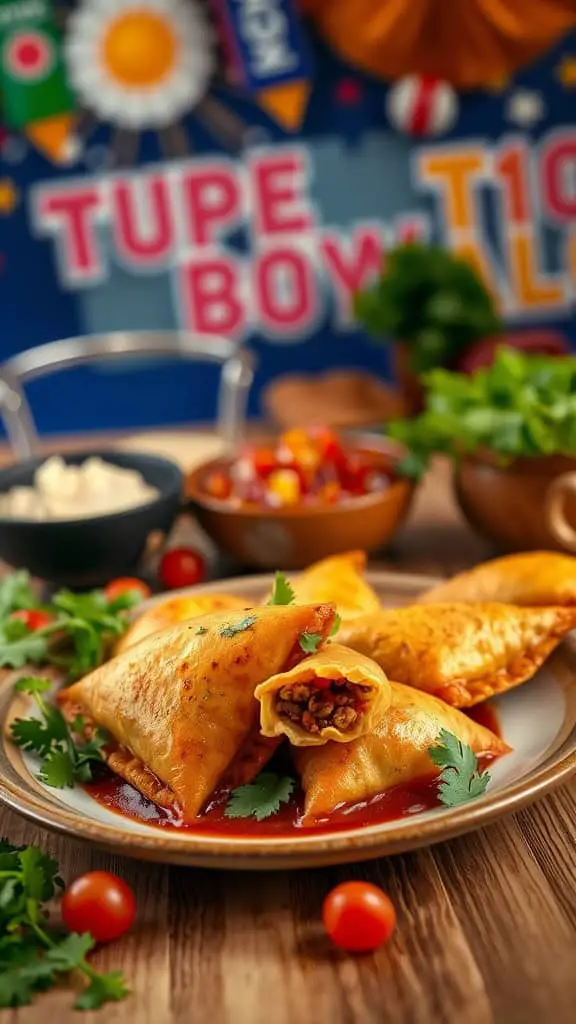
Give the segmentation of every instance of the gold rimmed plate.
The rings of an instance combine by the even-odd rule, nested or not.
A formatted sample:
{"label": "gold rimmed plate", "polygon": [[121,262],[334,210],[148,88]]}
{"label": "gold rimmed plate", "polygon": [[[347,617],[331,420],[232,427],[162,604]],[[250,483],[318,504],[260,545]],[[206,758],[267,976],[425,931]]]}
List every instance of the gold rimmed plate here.
{"label": "gold rimmed plate", "polygon": [[[491,781],[485,795],[453,809],[439,808],[397,820],[338,830],[301,829],[298,834],[262,836],[183,832],[173,829],[163,829],[124,816],[103,806],[80,788],[62,791],[51,789],[35,779],[35,761],[15,747],[6,736],[7,723],[24,709],[13,692],[13,672],[0,685],[0,716],[3,728],[0,749],[0,801],[43,827],[92,842],[120,854],[162,862],[230,869],[286,869],[357,861],[378,857],[441,841],[481,826],[522,807],[568,779],[576,769],[576,642],[571,638],[563,642],[534,679],[494,701],[503,736],[514,750],[491,767]],[[371,571],[367,577],[386,605],[399,605],[411,601],[418,593],[437,582],[426,577]],[[271,588],[271,574],[220,581],[188,590],[196,595],[212,592],[237,593],[259,602]]]}

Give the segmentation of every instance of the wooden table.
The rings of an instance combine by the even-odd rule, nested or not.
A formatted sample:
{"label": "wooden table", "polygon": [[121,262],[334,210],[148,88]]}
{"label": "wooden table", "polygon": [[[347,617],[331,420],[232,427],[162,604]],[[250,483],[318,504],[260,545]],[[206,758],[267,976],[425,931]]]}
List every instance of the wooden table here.
{"label": "wooden table", "polygon": [[[576,1019],[576,777],[571,784],[526,811],[469,836],[415,853],[351,867],[277,874],[230,874],[141,864],[108,856],[79,843],[40,831],[12,814],[0,810],[0,830],[13,842],[39,843],[59,857],[65,880],[96,867],[119,872],[135,887],[139,907],[139,922],[133,933],[96,955],[101,969],[123,968],[133,993],[127,1001],[81,1017],[72,1013],[70,992],[53,992],[39,998],[34,1007],[0,1014],[2,1021],[42,1023],[50,1019],[165,1024],[360,1024],[572,1024]],[[411,520],[386,564],[396,569],[447,573],[488,556],[489,552],[461,523],[451,500],[445,467],[437,466],[421,490]],[[384,887],[399,911],[396,938],[376,954],[352,959],[328,947],[318,921],[322,897],[339,879],[367,878]]]}

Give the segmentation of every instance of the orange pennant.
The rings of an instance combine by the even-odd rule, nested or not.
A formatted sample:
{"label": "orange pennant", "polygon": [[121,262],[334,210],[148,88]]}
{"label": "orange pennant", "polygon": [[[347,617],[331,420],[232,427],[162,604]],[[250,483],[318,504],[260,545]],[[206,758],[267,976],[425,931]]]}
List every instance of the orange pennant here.
{"label": "orange pennant", "polygon": [[76,149],[72,131],[75,118],[73,114],[64,113],[28,123],[23,133],[28,137],[34,146],[54,163],[66,164],[74,158]]}

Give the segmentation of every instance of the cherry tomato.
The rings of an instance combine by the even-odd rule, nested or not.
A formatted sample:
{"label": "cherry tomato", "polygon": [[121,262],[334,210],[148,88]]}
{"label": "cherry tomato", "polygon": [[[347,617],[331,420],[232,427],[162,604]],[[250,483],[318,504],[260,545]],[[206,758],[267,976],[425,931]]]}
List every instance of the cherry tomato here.
{"label": "cherry tomato", "polygon": [[325,898],[322,911],[324,925],[328,934],[335,944],[349,952],[366,952],[375,950],[390,938],[394,930],[396,922],[396,914],[393,904],[385,893],[375,885],[361,881],[349,881],[336,886]]}
{"label": "cherry tomato", "polygon": [[175,589],[200,583],[205,577],[206,569],[204,558],[195,550],[188,548],[173,548],[165,553],[160,563],[159,573],[163,586],[167,589]]}
{"label": "cherry tomato", "polygon": [[23,621],[30,630],[39,630],[49,625],[52,620],[52,616],[48,613],[41,610],[29,609],[23,609],[11,613],[10,618]]}
{"label": "cherry tomato", "polygon": [[137,578],[127,577],[122,577],[109,582],[104,589],[105,596],[109,601],[113,601],[122,596],[128,593],[136,593],[144,599],[151,595],[151,589],[145,582]]}
{"label": "cherry tomato", "polygon": [[103,871],[93,871],[74,880],[64,893],[61,906],[64,923],[71,932],[81,933],[89,932],[97,942],[106,942],[114,940],[124,934],[133,924],[136,913],[136,903],[133,891],[123,880],[114,874]]}

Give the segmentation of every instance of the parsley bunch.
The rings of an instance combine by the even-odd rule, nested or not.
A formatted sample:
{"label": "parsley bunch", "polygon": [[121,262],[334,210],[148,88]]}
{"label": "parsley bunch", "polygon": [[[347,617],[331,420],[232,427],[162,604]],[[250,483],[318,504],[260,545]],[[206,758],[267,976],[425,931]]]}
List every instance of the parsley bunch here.
{"label": "parsley bunch", "polygon": [[102,730],[96,730],[90,741],[78,745],[74,734],[81,736],[84,726],[83,718],[78,715],[69,726],[58,706],[46,703],[43,696],[53,685],[49,679],[37,677],[24,677],[15,684],[15,691],[33,696],[40,717],[14,720],[11,725],[11,737],[15,744],[38,755],[42,761],[38,777],[44,783],[54,788],[73,788],[75,782],[91,782],[93,764],[102,762],[101,749],[107,738]]}
{"label": "parsley bunch", "polygon": [[[124,633],[128,625],[126,611],[142,598],[132,591],[110,601],[101,589],[80,595],[64,589],[57,592],[49,604],[39,602],[31,586],[28,573],[21,571],[10,575],[0,582],[0,665],[17,669],[29,663],[54,665],[65,671],[70,679],[74,679],[97,667],[105,658],[112,641]],[[50,622],[42,628],[31,630],[24,621],[10,617],[13,612],[27,609],[41,609],[51,616]]]}
{"label": "parsley bunch", "polygon": [[443,729],[438,736],[436,744],[427,751],[432,761],[441,770],[439,778],[438,795],[441,802],[448,807],[454,807],[482,795],[485,791],[490,780],[490,773],[478,771],[478,760],[472,749],[447,730]]}
{"label": "parsley bunch", "polygon": [[31,1003],[35,994],[48,990],[73,971],[79,971],[89,982],[74,1003],[74,1008],[81,1010],[97,1009],[105,1003],[124,999],[128,993],[122,974],[116,971],[105,974],[97,972],[85,958],[95,943],[91,936],[52,931],[47,925],[48,913],[45,905],[64,885],[58,874],[58,863],[35,846],[21,847],[13,846],[5,840],[0,840],[0,1008],[25,1006]]}

